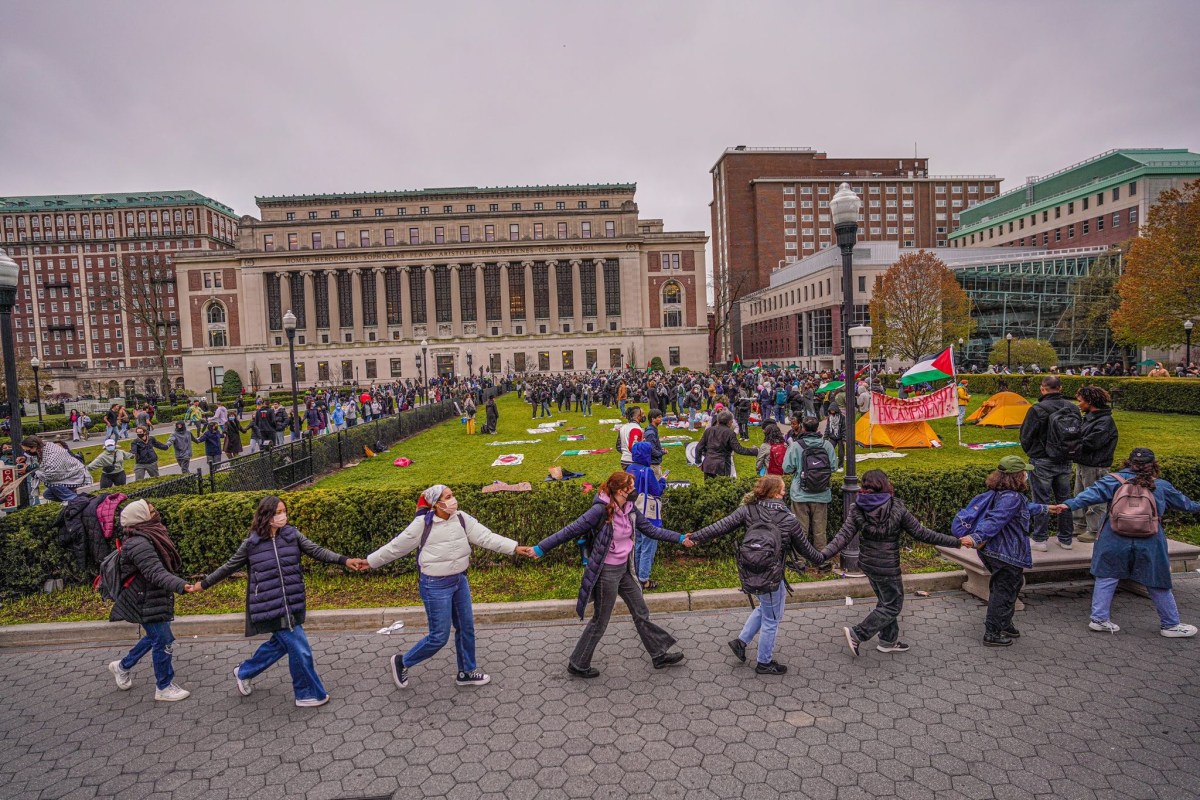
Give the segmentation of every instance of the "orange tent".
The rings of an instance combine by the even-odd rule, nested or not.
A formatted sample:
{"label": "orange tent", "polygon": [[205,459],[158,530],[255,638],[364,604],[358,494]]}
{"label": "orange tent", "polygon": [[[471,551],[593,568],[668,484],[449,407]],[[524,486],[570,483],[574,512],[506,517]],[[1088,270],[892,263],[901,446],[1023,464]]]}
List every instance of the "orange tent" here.
{"label": "orange tent", "polygon": [[1006,391],[995,394],[982,404],[979,409],[967,418],[967,422],[974,422],[980,426],[989,426],[1007,428],[1016,428],[1021,426],[1027,413],[1031,406],[1030,402],[1020,395],[1013,392]]}
{"label": "orange tent", "polygon": [[855,431],[856,441],[860,446],[869,447],[908,448],[929,448],[941,446],[941,441],[930,425],[924,421],[872,425],[868,414],[864,414],[858,420]]}

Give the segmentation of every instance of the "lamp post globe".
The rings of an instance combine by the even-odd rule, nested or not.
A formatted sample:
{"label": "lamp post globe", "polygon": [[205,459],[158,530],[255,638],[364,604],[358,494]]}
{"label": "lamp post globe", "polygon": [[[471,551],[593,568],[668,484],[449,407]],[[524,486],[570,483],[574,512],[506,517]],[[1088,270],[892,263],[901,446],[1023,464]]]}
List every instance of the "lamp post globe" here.
{"label": "lamp post globe", "polygon": [[[857,240],[858,224],[862,201],[848,183],[842,182],[829,205],[842,262],[842,284],[843,300],[841,314],[843,369],[847,390],[847,414],[843,416],[843,424],[851,429],[846,431],[843,491],[844,519],[849,517],[859,486],[856,468],[853,405],[854,346],[851,323],[854,319],[853,276],[853,250]],[[842,568],[849,574],[859,574],[859,547],[856,540],[842,552]],[[857,326],[859,331],[867,326]],[[869,333],[866,340],[869,347]]]}
{"label": "lamp post globe", "polygon": [[1191,338],[1194,325],[1193,320],[1189,319],[1184,322],[1185,338],[1185,377],[1191,365]]}
{"label": "lamp post globe", "polygon": [[[16,300],[16,293],[20,275],[20,266],[0,248],[0,350],[3,354],[4,366],[4,373],[10,430],[14,455],[21,454],[20,445],[22,438],[21,418],[17,377],[17,367],[11,313]],[[23,483],[18,505],[25,504],[29,496]]]}
{"label": "lamp post globe", "polygon": [[289,356],[289,367],[292,401],[292,413],[293,423],[298,417],[297,368],[294,352],[294,345],[297,323],[297,317],[290,308],[281,319],[288,340]]}
{"label": "lamp post globe", "polygon": [[1011,352],[1013,336],[1011,332],[1006,334],[1007,350],[1006,365],[1009,372],[1011,372]]}
{"label": "lamp post globe", "polygon": [[429,374],[427,360],[427,353],[429,344],[427,339],[423,338],[420,344],[421,348],[423,372],[427,381]]}

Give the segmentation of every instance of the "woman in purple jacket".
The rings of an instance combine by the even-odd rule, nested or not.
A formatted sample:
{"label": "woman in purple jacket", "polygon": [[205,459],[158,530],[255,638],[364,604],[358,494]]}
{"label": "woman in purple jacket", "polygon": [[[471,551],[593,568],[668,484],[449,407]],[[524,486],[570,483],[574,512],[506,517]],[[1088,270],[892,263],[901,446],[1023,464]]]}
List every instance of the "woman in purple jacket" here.
{"label": "woman in purple jacket", "polygon": [[568,673],[583,678],[596,678],[600,672],[591,665],[594,650],[604,635],[618,596],[627,604],[640,638],[656,669],[678,664],[684,657],[682,652],[669,650],[677,642],[669,633],[649,620],[649,613],[632,566],[635,532],[656,540],[683,543],[685,536],[677,532],[655,526],[635,508],[634,478],[628,473],[619,471],[613,473],[602,486],[592,507],[575,521],[543,540],[532,549],[537,559],[555,547],[585,537],[590,538],[590,549],[577,604],[577,612],[582,620],[589,598],[594,600],[594,612],[568,661]]}

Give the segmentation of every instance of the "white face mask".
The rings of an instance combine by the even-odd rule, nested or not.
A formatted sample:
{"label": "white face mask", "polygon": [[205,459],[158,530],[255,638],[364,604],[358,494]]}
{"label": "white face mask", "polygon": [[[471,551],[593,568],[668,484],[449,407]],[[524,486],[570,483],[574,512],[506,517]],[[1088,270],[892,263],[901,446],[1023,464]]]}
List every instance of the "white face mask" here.
{"label": "white face mask", "polygon": [[288,521],[288,516],[286,512],[276,514],[272,517],[271,524],[273,527],[280,528],[284,527]]}
{"label": "white face mask", "polygon": [[458,509],[458,502],[456,498],[452,497],[449,499],[440,501],[440,504],[448,514],[454,514]]}

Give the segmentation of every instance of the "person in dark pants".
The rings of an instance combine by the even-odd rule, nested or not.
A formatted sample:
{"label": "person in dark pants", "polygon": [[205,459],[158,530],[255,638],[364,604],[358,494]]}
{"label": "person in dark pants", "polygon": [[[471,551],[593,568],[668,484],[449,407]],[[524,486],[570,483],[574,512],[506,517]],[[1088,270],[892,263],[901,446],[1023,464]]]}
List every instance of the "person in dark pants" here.
{"label": "person in dark pants", "polygon": [[637,511],[631,499],[634,488],[633,476],[625,472],[614,472],[605,482],[591,508],[572,523],[544,539],[532,549],[538,560],[555,547],[591,535],[591,546],[577,602],[577,612],[582,620],[589,599],[594,601],[594,612],[568,661],[568,673],[581,678],[596,678],[600,672],[590,665],[595,649],[604,635],[618,597],[625,601],[643,645],[651,657],[655,670],[681,663],[684,657],[682,652],[669,650],[677,641],[667,631],[650,621],[648,609],[632,567],[635,533],[663,541],[683,543],[686,537],[677,532],[655,526]]}
{"label": "person in dark pants", "polygon": [[1006,456],[1000,460],[998,468],[987,477],[986,487],[992,494],[987,509],[974,524],[972,532],[960,538],[961,546],[977,548],[982,563],[990,571],[989,596],[983,641],[986,646],[1009,646],[1020,634],[1012,622],[1018,593],[1023,583],[1023,571],[1033,566],[1028,534],[1032,517],[1045,515],[1047,508],[1045,504],[1027,502],[1026,493],[1028,489],[1027,472],[1034,468],[1018,456]]}
{"label": "person in dark pants", "polygon": [[844,628],[848,645],[853,655],[858,656],[860,644],[879,634],[880,640],[876,650],[886,653],[905,652],[910,646],[899,639],[898,618],[902,610],[904,593],[900,565],[900,538],[906,532],[916,539],[933,545],[956,548],[961,544],[955,537],[924,528],[896,495],[895,491],[884,471],[871,469],[862,476],[862,483],[849,516],[836,536],[821,552],[822,560],[828,560],[843,549],[856,535],[861,537],[860,567],[868,579],[878,601],[874,610],[858,625]]}
{"label": "person in dark pants", "polygon": [[[1081,428],[1082,418],[1077,407],[1062,394],[1061,380],[1055,375],[1043,377],[1040,388],[1041,398],[1029,410],[1020,430],[1020,442],[1032,465],[1031,483],[1033,499],[1043,505],[1064,502],[1073,497],[1071,456],[1056,429],[1061,428],[1052,421],[1060,411],[1065,415],[1074,414]],[[1060,515],[1056,520],[1058,545],[1065,549],[1072,549],[1073,523],[1071,515]],[[1034,549],[1046,552],[1048,535],[1048,516],[1043,516],[1035,522],[1031,535]]]}

